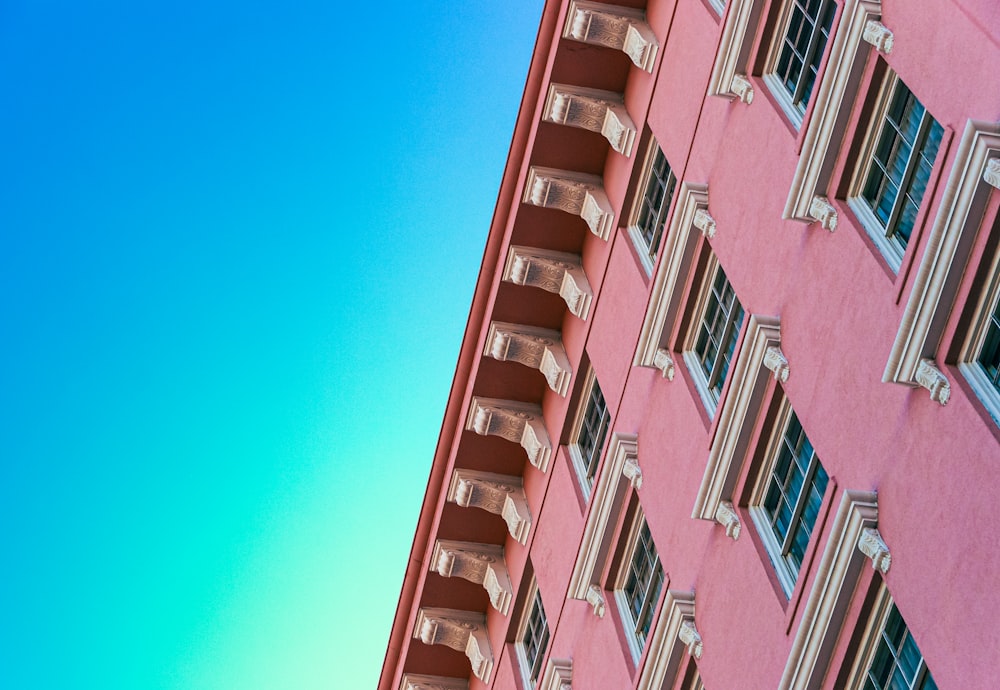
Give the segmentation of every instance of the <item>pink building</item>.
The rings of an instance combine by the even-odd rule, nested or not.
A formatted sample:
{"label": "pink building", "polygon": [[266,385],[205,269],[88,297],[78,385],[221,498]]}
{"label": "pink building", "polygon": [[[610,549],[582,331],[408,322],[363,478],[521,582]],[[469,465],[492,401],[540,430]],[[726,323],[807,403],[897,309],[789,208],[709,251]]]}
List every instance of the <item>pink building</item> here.
{"label": "pink building", "polygon": [[617,5],[580,0],[547,1],[378,689],[531,689],[1000,688],[1000,548],[991,533],[1000,491],[1000,7],[995,0],[624,0]]}

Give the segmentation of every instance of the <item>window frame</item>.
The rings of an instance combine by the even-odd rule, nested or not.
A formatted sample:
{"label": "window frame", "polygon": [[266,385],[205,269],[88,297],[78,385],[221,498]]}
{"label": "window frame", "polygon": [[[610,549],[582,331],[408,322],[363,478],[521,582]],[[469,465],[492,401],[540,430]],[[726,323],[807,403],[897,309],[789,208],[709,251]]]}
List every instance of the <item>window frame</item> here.
{"label": "window frame", "polygon": [[[698,288],[697,298],[691,312],[693,316],[688,326],[682,349],[684,359],[697,391],[710,417],[714,417],[719,405],[727,381],[736,363],[740,347],[740,335],[748,318],[746,309],[740,301],[735,289],[713,251],[708,258]],[[701,356],[696,350],[700,332],[706,317],[716,278],[720,270],[733,292],[735,306],[739,306],[740,316],[733,318],[734,308],[726,316],[726,324],[723,329],[722,342],[733,340],[733,346],[724,375],[721,375],[721,363],[725,357],[723,347],[718,350],[711,372],[706,374]]]}
{"label": "window frame", "polygon": [[[959,353],[957,366],[993,421],[1000,427],[1000,385],[994,383],[980,361],[988,330],[994,312],[1000,309],[1000,251],[995,251],[988,268],[986,285],[976,300],[969,329]],[[1000,216],[994,224],[1000,230]]]}
{"label": "window frame", "polygon": [[[925,216],[925,202],[929,201],[927,191],[933,191],[939,154],[945,141],[945,130],[926,106],[894,71],[887,69],[877,92],[875,103],[848,187],[847,203],[866,232],[894,273],[899,273],[907,249],[916,242],[916,237]],[[900,185],[892,204],[889,222],[885,224],[877,217],[868,198],[864,194],[875,158],[875,152],[881,141],[884,130],[888,123],[888,114],[900,86],[906,89],[924,109],[910,153],[907,159]],[[898,222],[917,167],[930,130],[936,124],[941,129],[941,135],[925,188],[919,202],[909,238],[904,242],[898,235]]]}
{"label": "window frame", "polygon": [[[611,412],[606,398],[596,376],[596,370],[590,366],[584,379],[581,397],[571,431],[568,450],[585,497],[589,498],[594,486],[600,465],[609,436],[611,421]],[[587,423],[595,389],[599,393],[604,409],[600,420],[599,441],[594,447],[590,457],[586,457],[580,442],[583,433],[588,427]]]}
{"label": "window frame", "polygon": [[[628,531],[617,573],[612,587],[627,641],[635,664],[639,661],[645,648],[653,634],[658,606],[667,582],[666,574],[647,521],[641,508],[637,508]],[[646,559],[653,561],[648,582],[643,590],[639,605],[640,610],[638,620],[632,613],[632,603],[625,589],[640,549],[643,527],[649,535],[648,542],[654,558],[649,559],[649,550],[642,549]],[[654,586],[658,574],[659,582]]]}
{"label": "window frame", "polygon": [[[544,661],[551,635],[540,592],[534,575],[530,581],[525,600],[525,605],[517,630],[515,638],[515,648],[522,679],[525,688],[535,688],[542,676]],[[542,638],[542,643],[537,646],[534,658],[530,658],[526,638],[529,633],[534,630],[533,622],[536,612],[540,614]]]}
{"label": "window frame", "polygon": [[[667,219],[680,185],[677,176],[666,157],[655,136],[650,136],[645,152],[640,175],[635,188],[634,197],[628,219],[627,229],[634,248],[647,276],[652,274],[667,232]],[[640,222],[644,210],[652,207],[646,201],[652,183],[659,180],[654,174],[654,168],[658,157],[662,158],[666,168],[667,177],[664,185],[665,191],[652,219],[653,227],[652,236],[648,242]]]}
{"label": "window frame", "polygon": [[[834,0],[820,0],[820,9],[810,37],[802,67],[793,92],[789,92],[784,80],[777,71],[786,44],[789,40],[792,16],[800,0],[783,0],[775,27],[781,27],[781,31],[775,31],[766,59],[762,78],[786,116],[797,130],[801,128],[811,100],[818,93],[823,74],[824,57],[833,42],[835,26],[840,5]],[[807,98],[802,102],[805,83],[804,75],[815,63],[816,73]],[[832,13],[821,48],[817,44],[823,32],[820,21],[833,5]]]}
{"label": "window frame", "polygon": [[[785,446],[786,437],[794,416],[804,437],[808,442],[808,435],[786,396],[780,402],[765,450],[764,459],[756,478],[749,498],[749,512],[785,595],[790,600],[803,568],[806,566],[812,540],[817,537],[817,527],[822,525],[822,518],[832,482],[813,445],[809,442],[813,452],[803,477],[800,489],[795,498],[787,531],[780,539],[773,526],[774,516],[764,505],[772,477],[776,469],[778,458]],[[817,511],[799,565],[795,566],[791,558],[790,551],[799,528],[798,522],[806,506],[809,492],[815,485],[814,478],[821,469],[826,477]]]}

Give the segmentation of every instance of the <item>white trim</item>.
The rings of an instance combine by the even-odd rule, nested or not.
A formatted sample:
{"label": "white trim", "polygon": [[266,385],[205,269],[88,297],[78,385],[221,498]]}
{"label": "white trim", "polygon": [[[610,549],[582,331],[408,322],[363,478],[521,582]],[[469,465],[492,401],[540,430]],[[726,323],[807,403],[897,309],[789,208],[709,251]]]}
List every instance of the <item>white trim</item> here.
{"label": "white trim", "polygon": [[685,646],[680,639],[680,633],[683,622],[693,623],[695,616],[695,595],[693,591],[668,590],[656,624],[649,638],[646,661],[635,690],[656,690],[672,687],[681,665],[682,652]]}
{"label": "white trim", "polygon": [[[520,673],[524,688],[534,688],[541,678],[544,670],[541,666],[537,678],[532,680],[530,676],[532,663],[528,660],[524,645],[524,637],[528,629],[536,599],[541,609],[541,615],[545,621],[546,641],[545,647],[537,650],[538,655],[544,658],[551,640],[551,630],[541,597],[536,578],[532,576],[527,589],[524,606],[516,629],[514,646],[518,664],[518,669]],[[536,658],[536,662],[541,660]]]}
{"label": "white trim", "polygon": [[733,89],[734,80],[737,76],[746,81],[746,65],[750,48],[759,20],[760,8],[754,0],[731,0],[725,18],[719,49],[714,64],[707,91],[708,95],[742,100],[746,103],[752,102],[752,90],[748,99]]}
{"label": "white trim", "polygon": [[572,660],[560,658],[558,659],[550,658],[547,664],[537,690],[572,690]]}
{"label": "white trim", "polygon": [[418,674],[404,673],[398,690],[468,690],[469,686],[469,679]]}

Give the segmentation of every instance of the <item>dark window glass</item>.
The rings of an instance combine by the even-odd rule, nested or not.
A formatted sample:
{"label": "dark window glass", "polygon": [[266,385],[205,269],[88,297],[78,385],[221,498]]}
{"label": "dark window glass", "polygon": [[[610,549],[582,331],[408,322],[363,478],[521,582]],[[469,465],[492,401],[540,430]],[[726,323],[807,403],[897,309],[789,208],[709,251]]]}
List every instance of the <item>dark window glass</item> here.
{"label": "dark window glass", "polygon": [[708,390],[714,401],[718,401],[727,375],[731,365],[744,315],[744,311],[738,300],[732,287],[720,265],[713,276],[711,290],[699,328],[694,350],[707,380]]}
{"label": "dark window glass", "polygon": [[836,4],[831,0],[793,0],[786,33],[783,39],[775,68],[775,72],[791,98],[793,104],[800,113],[804,113],[814,88],[825,49],[836,12]]}
{"label": "dark window glass", "polygon": [[895,605],[892,604],[884,627],[880,634],[874,656],[866,677],[865,688],[876,690],[937,690],[937,686],[928,670],[921,653]]}
{"label": "dark window glass", "polygon": [[638,232],[645,245],[645,250],[649,259],[655,262],[662,238],[665,221],[676,185],[676,179],[661,149],[657,147],[652,163],[640,205],[637,221]]}
{"label": "dark window glass", "polygon": [[640,646],[643,646],[650,630],[656,605],[664,579],[664,573],[647,523],[643,519],[637,541],[628,566],[628,572],[623,590],[634,625],[633,629]]}

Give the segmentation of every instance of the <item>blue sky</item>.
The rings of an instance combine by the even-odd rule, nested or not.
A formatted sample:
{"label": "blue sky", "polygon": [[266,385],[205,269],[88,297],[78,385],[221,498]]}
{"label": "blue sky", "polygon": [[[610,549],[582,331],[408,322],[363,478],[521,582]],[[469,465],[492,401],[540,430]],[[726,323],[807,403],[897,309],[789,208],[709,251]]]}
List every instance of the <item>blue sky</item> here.
{"label": "blue sky", "polygon": [[141,2],[6,0],[0,5],[0,558],[0,688],[249,690],[375,687],[539,21],[541,2],[399,3]]}

